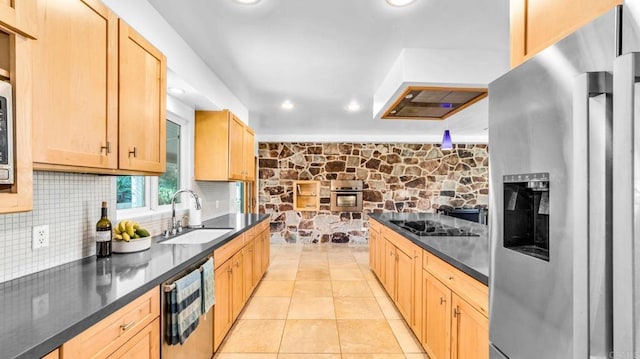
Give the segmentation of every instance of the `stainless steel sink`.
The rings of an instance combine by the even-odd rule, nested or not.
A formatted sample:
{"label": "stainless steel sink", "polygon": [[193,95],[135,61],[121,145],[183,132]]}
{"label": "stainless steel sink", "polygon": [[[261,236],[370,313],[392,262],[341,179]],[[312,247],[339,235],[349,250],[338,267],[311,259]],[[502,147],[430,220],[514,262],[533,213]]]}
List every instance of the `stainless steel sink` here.
{"label": "stainless steel sink", "polygon": [[224,229],[199,229],[183,234],[177,236],[173,238],[160,242],[160,244],[201,244],[209,242],[214,240],[230,232],[231,229],[226,228]]}

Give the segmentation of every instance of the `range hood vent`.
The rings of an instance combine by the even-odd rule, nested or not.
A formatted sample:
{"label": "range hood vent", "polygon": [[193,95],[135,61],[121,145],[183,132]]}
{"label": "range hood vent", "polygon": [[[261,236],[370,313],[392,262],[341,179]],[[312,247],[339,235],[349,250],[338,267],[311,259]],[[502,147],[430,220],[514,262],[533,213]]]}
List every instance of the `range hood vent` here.
{"label": "range hood vent", "polygon": [[421,87],[409,86],[394,102],[385,112],[381,118],[384,119],[411,119],[434,120],[442,120],[456,113],[478,101],[486,97],[488,93],[487,88],[468,88],[446,87]]}

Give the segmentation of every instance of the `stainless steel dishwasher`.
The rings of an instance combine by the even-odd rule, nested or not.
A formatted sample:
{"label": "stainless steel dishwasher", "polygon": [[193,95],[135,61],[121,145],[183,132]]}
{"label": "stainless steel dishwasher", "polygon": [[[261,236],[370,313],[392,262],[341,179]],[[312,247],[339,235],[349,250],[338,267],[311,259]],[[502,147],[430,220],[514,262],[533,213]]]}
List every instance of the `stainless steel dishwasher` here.
{"label": "stainless steel dishwasher", "polygon": [[162,284],[162,297],[161,301],[162,317],[162,332],[161,358],[166,359],[211,359],[214,353],[213,344],[213,308],[205,315],[200,316],[199,323],[197,327],[189,336],[183,345],[169,345],[166,340],[166,327],[167,323],[166,302],[166,290],[169,290],[175,281],[190,273],[194,270],[198,269],[211,257],[207,257],[198,264],[194,265]]}

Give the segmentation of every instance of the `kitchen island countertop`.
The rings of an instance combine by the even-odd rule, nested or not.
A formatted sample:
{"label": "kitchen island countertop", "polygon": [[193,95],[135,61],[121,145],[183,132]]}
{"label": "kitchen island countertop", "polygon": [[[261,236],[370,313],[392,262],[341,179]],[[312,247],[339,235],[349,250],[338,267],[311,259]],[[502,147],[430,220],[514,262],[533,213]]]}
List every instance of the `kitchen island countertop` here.
{"label": "kitchen island countertop", "polygon": [[[92,256],[0,284],[0,317],[2,321],[0,328],[0,358],[40,358],[141,295],[212,254],[215,249],[266,219],[269,215],[245,214],[229,214],[202,222],[208,228],[229,228],[230,232],[208,243],[187,245],[157,244],[165,239],[161,236],[153,237],[151,249],[142,252],[123,254],[114,254],[110,257],[98,259]],[[105,284],[104,278],[98,279],[98,271],[106,266],[111,269],[111,280]]]}
{"label": "kitchen island countertop", "polygon": [[[414,243],[479,281],[487,285],[489,273],[489,253],[488,226],[474,222],[435,213],[379,213],[368,215],[390,229],[410,240]],[[478,236],[419,236],[403,228],[392,222],[398,220],[424,221],[429,220],[476,234]]]}

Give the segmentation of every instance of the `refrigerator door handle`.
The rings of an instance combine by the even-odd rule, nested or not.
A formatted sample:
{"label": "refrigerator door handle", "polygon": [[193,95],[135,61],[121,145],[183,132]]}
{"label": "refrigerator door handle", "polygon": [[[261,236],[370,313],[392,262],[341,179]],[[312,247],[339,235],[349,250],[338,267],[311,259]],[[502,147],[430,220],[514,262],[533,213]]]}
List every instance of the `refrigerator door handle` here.
{"label": "refrigerator door handle", "polygon": [[635,245],[640,239],[638,231],[640,224],[639,212],[640,198],[640,126],[634,125],[640,118],[640,53],[629,53],[614,59],[614,99],[613,160],[613,170],[616,175],[614,179],[613,208],[613,287],[613,309],[614,345],[612,357],[632,356],[640,351],[640,333],[637,327],[640,319],[639,314],[640,285],[636,265],[640,263],[639,246]]}
{"label": "refrigerator door handle", "polygon": [[575,211],[573,220],[574,256],[573,266],[574,276],[573,290],[574,311],[573,315],[574,329],[574,358],[607,358],[612,349],[611,253],[611,229],[610,201],[612,190],[612,138],[613,78],[611,74],[606,72],[588,72],[580,75],[575,79],[573,93],[573,148],[574,164],[587,164],[586,166],[574,165],[573,172],[573,198]]}

